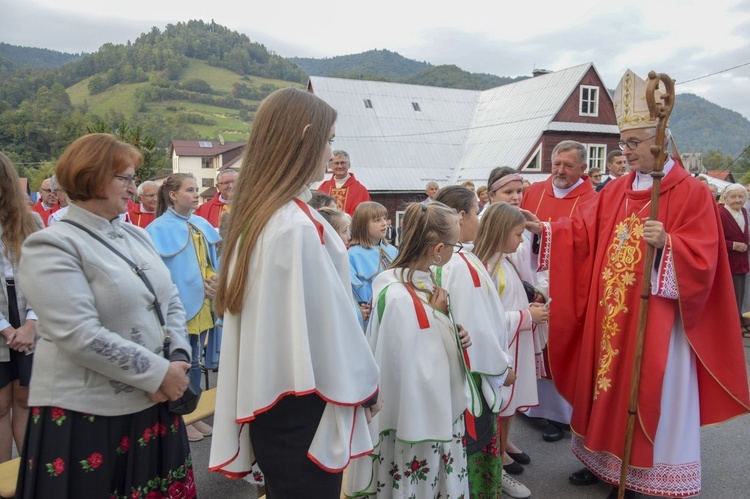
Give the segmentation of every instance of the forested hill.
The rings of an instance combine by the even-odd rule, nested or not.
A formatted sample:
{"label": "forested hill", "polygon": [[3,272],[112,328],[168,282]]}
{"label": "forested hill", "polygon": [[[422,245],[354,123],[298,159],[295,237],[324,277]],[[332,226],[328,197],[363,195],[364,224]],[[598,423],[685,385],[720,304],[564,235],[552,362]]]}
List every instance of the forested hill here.
{"label": "forested hill", "polygon": [[23,68],[35,68],[52,69],[72,61],[82,58],[84,54],[70,54],[47,49],[16,46],[0,42],[0,75],[4,70],[9,70]]}
{"label": "forested hill", "polygon": [[357,54],[345,55],[319,59],[293,57],[289,59],[309,74],[317,76],[331,76],[355,79],[396,81],[404,77],[418,73],[433,66],[426,62],[420,62],[406,58],[397,53],[386,50],[371,50]]}
{"label": "forested hill", "polygon": [[729,156],[736,157],[750,144],[750,122],[739,113],[722,107],[694,94],[685,93],[676,95],[674,110],[670,119],[670,127],[674,133],[675,140],[681,152],[707,152],[712,150],[720,151]]}
{"label": "forested hill", "polygon": [[449,88],[479,90],[484,90],[527,78],[525,77],[504,77],[488,74],[467,72],[454,65],[445,65],[435,66],[426,62],[420,62],[406,58],[397,53],[386,50],[371,50],[362,53],[318,59],[293,57],[289,59],[311,75],[355,79],[384,81]]}

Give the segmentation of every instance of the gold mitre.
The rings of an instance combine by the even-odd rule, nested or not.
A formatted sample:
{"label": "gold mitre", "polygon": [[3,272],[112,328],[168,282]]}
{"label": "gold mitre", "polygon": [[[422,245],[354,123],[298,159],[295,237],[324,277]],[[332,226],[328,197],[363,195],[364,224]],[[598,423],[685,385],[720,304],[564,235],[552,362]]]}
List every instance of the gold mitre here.
{"label": "gold mitre", "polygon": [[[657,119],[651,119],[647,103],[646,95],[647,89],[647,82],[628,69],[621,79],[614,93],[614,108],[618,126],[621,132],[634,129],[653,128],[657,127]],[[659,86],[655,93],[656,102],[660,102],[660,95],[666,91],[662,82],[659,82]]]}

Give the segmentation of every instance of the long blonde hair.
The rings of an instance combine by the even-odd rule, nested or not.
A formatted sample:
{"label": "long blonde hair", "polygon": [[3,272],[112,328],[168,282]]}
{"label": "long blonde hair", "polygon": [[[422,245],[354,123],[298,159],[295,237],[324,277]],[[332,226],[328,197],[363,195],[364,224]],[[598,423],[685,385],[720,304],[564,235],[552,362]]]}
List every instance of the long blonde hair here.
{"label": "long blonde hair", "polygon": [[11,160],[4,154],[0,152],[0,227],[2,227],[2,241],[6,258],[16,264],[20,259],[22,243],[32,233],[40,229],[36,222],[33,212],[29,209],[25,194],[22,190],[17,172]]}
{"label": "long blonde hair", "polygon": [[[236,314],[241,310],[246,291],[251,254],[264,228],[272,216],[295,195],[314,180],[316,172],[321,166],[321,162],[331,128],[335,122],[337,114],[332,107],[319,98],[305,91],[294,88],[285,88],[274,92],[262,102],[256,114],[246,148],[234,194],[232,209],[225,223],[228,227],[224,247],[224,263],[221,267],[215,303],[216,310],[221,315],[226,311]],[[231,275],[229,271],[231,261],[235,262]]]}
{"label": "long blonde hair", "polygon": [[483,212],[481,221],[473,252],[485,264],[490,260],[493,255],[500,251],[511,234],[512,229],[525,222],[525,217],[519,209],[505,202],[496,202],[487,207]]}

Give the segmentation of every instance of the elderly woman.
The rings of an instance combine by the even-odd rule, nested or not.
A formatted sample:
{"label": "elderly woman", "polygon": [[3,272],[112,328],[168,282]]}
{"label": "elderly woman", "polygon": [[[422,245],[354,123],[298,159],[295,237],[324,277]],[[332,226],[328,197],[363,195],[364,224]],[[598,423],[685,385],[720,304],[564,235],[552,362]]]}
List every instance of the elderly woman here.
{"label": "elderly woman", "polygon": [[[723,193],[724,205],[719,208],[724,234],[738,309],[741,314],[745,290],[745,283],[746,275],[750,270],[750,265],[747,252],[750,241],[750,229],[748,225],[748,215],[744,205],[747,200],[747,190],[743,185],[735,183],[726,186]],[[750,331],[745,324],[743,332],[743,337],[750,337]]]}
{"label": "elderly woman", "polygon": [[[61,155],[55,175],[71,201],[65,220],[29,236],[24,245],[18,275],[24,294],[39,317],[37,331],[39,336],[29,394],[30,415],[17,488],[17,498],[48,497],[145,497],[154,494],[194,498],[195,488],[186,433],[181,418],[169,412],[166,401],[179,399],[188,386],[189,346],[186,336],[185,313],[169,273],[144,230],[119,220],[135,190],[135,170],[142,162],[140,151],[108,134],[92,134],[79,138]],[[150,288],[114,250],[136,263],[151,284]],[[165,358],[162,350],[167,334],[171,340],[170,359]],[[160,313],[166,323],[162,330]]]}
{"label": "elderly woman", "polygon": [[0,463],[11,460],[13,439],[18,449],[22,447],[28,413],[28,388],[31,375],[37,317],[27,304],[16,279],[17,264],[23,242],[30,234],[44,227],[41,217],[29,209],[14,166],[7,156],[0,152],[0,271],[0,367]]}

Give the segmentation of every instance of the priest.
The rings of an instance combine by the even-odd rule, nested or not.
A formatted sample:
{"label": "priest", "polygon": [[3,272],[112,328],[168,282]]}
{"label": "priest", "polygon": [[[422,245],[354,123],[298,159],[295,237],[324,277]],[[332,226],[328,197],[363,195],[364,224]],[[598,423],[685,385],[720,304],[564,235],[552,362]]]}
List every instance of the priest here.
{"label": "priest", "polygon": [[[620,479],[646,244],[654,245],[656,253],[645,333],[641,379],[631,456],[626,479],[627,497],[634,497],[635,492],[667,497],[696,496],[701,490],[700,426],[719,423],[750,411],[744,355],[731,278],[717,206],[707,189],[692,177],[675,158],[664,163],[657,220],[648,220],[655,159],[649,148],[655,144],[656,120],[651,120],[645,99],[646,83],[629,69],[620,81],[614,96],[616,115],[621,134],[620,147],[632,171],[568,217],[552,223],[540,222],[529,214],[528,228],[541,236],[540,267],[550,269],[551,314],[549,348],[551,373],[560,392],[573,406],[571,424],[573,453],[588,467],[573,474],[581,483],[601,479],[616,486]],[[617,497],[615,488],[609,497]]]}
{"label": "priest", "polygon": [[332,196],[336,201],[338,209],[352,216],[355,209],[360,203],[371,200],[368,190],[349,172],[351,165],[349,155],[346,151],[341,150],[337,150],[332,152],[334,157],[330,163],[333,173],[332,177],[328,180],[324,182],[318,187],[317,191]]}

